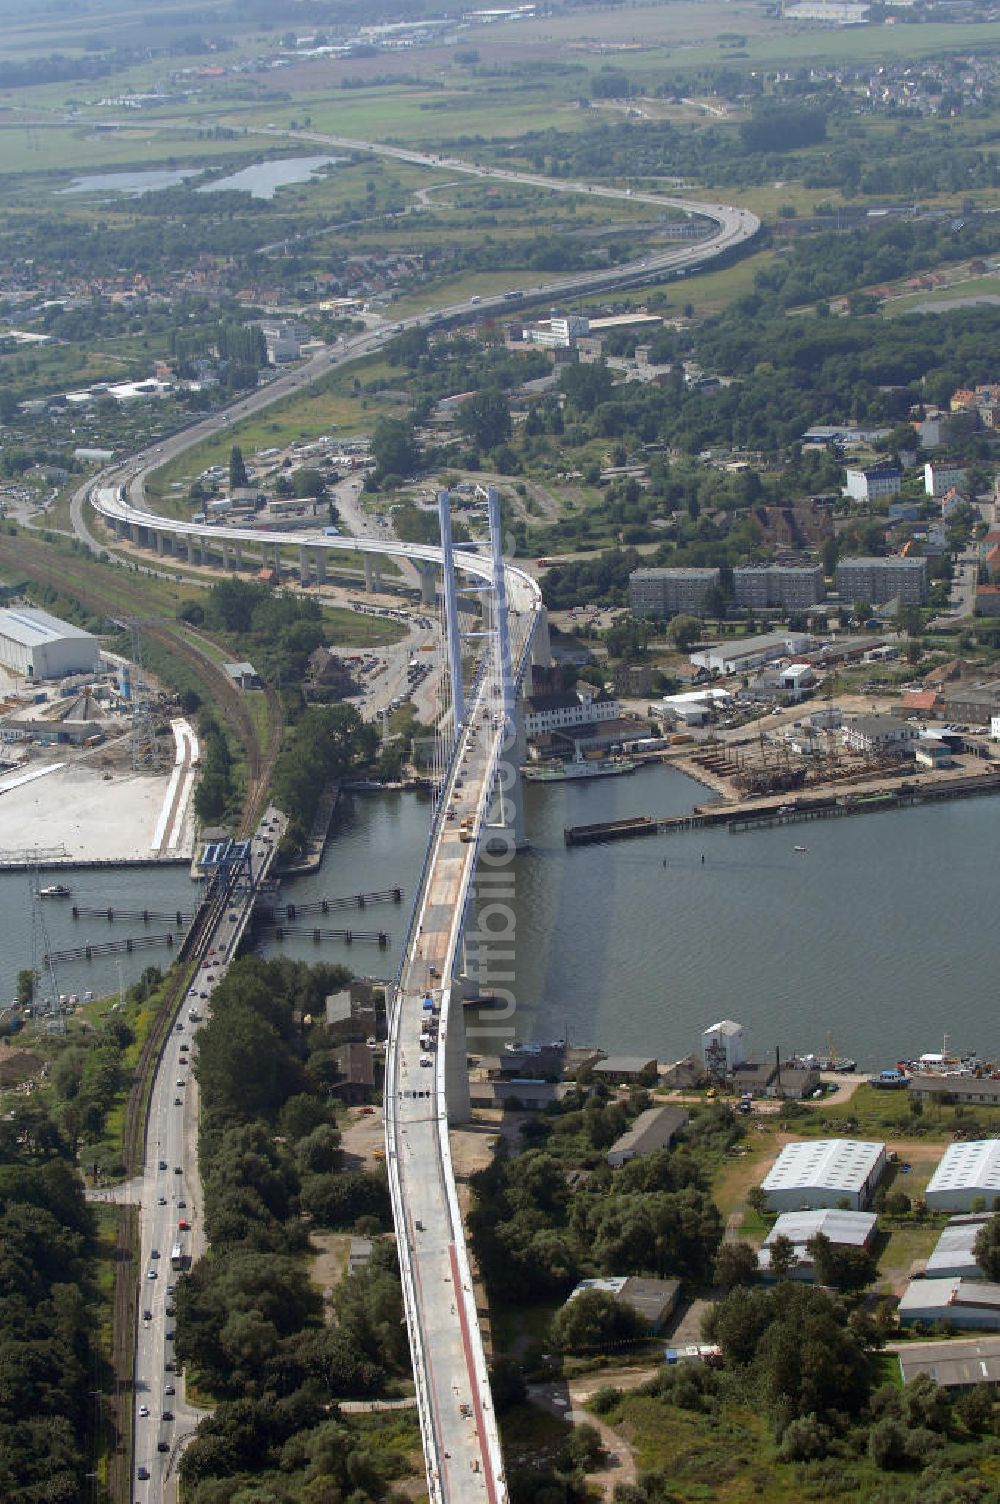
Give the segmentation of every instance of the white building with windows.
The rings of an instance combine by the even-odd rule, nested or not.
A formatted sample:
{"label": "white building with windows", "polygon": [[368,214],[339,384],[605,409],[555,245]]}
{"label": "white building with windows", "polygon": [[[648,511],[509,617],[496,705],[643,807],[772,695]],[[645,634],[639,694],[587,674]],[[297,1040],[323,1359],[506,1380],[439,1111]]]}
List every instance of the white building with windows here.
{"label": "white building with windows", "polygon": [[783,1147],[774,1165],[762,1183],[769,1210],[780,1212],[839,1206],[844,1202],[850,1210],[864,1210],[869,1204],[886,1167],[886,1143],[841,1139],[819,1139],[792,1142]]}
{"label": "white building with windows", "polygon": [[843,493],[851,499],[863,503],[868,503],[896,495],[901,491],[901,470],[896,465],[878,465],[869,467],[846,467],[845,472],[846,482]]}
{"label": "white building with windows", "polygon": [[555,731],[617,719],[621,714],[621,704],[603,688],[599,690],[578,692],[572,691],[533,694],[525,700],[525,734],[530,738]]}
{"label": "white building with windows", "polygon": [[913,744],[919,739],[920,733],[918,726],[909,721],[886,715],[860,716],[844,725],[841,734],[843,744],[847,750],[868,756],[897,755],[914,751]]}

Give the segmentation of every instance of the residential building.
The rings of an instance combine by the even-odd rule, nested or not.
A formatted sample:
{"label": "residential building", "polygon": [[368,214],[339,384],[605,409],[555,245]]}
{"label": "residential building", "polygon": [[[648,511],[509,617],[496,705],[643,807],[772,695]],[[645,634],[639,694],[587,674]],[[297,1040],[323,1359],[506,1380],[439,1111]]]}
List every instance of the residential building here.
{"label": "residential building", "polygon": [[846,467],[845,473],[846,479],[844,494],[853,500],[866,504],[898,494],[901,488],[901,471],[898,466],[890,464],[881,464],[868,467]]}
{"label": "residential building", "polygon": [[334,1040],[340,1042],[361,1042],[373,1038],[381,1042],[387,1038],[386,984],[356,977],[342,990],[325,998],[325,1008],[327,1027]]}
{"label": "residential building", "polygon": [[980,584],[976,586],[974,614],[981,617],[989,617],[1000,616],[1000,587],[996,584]]}
{"label": "residential building", "polygon": [[692,665],[725,675],[745,673],[764,664],[786,656],[797,657],[807,652],[816,645],[816,641],[809,633],[778,632],[741,638],[711,645],[693,652],[688,657]]}
{"label": "residential building", "polygon": [[941,499],[952,487],[964,492],[968,485],[968,470],[963,461],[933,460],[925,462],[924,473],[925,491],[927,495]]}
{"label": "residential building", "polygon": [[860,600],[874,606],[897,598],[902,604],[924,605],[928,599],[929,585],[927,560],[923,557],[888,557],[858,556],[839,560],[836,569],[836,587],[841,600],[848,604]]}
{"label": "residential building", "polygon": [[956,1278],[912,1279],[899,1302],[897,1313],[900,1324],[906,1326],[919,1322],[931,1325],[946,1325],[956,1328],[1000,1331],[1000,1285],[980,1280]]}
{"label": "residential building", "polygon": [[732,1020],[722,1020],[702,1032],[702,1050],[706,1068],[711,1076],[724,1077],[729,1075],[746,1060],[743,1026]]}
{"label": "residential building", "polygon": [[913,1343],[901,1346],[898,1352],[900,1372],[904,1384],[911,1382],[920,1374],[927,1374],[942,1388],[950,1390],[970,1389],[984,1383],[992,1387],[1000,1383],[1000,1337],[975,1338]]}
{"label": "residential building", "polygon": [[780,608],[789,611],[806,609],[824,600],[825,589],[821,565],[791,565],[769,564],[734,567],[732,572],[734,599],[738,605],[754,609]]}
{"label": "residential building", "polygon": [[953,1277],[980,1279],[984,1277],[983,1271],[977,1263],[974,1250],[975,1241],[982,1226],[990,1220],[990,1214],[961,1215],[951,1218],[941,1233],[937,1243],[926,1261],[924,1277],[949,1278]]}
{"label": "residential building", "polygon": [[844,725],[841,732],[843,744],[847,750],[868,756],[883,756],[904,755],[913,751],[912,745],[919,737],[919,729],[909,721],[886,715],[872,715],[855,718]]}
{"label": "residential building", "polygon": [[629,1307],[644,1321],[651,1331],[657,1332],[674,1311],[679,1301],[681,1282],[676,1279],[659,1280],[628,1276],[607,1276],[582,1280],[574,1289],[567,1300],[572,1301],[584,1292],[595,1290],[611,1295],[623,1304]]}
{"label": "residential building", "polygon": [[365,1044],[352,1042],[344,1045],[336,1053],[334,1059],[336,1078],[330,1088],[330,1093],[348,1104],[355,1105],[370,1102],[374,1088],[374,1071],[373,1052]]}
{"label": "residential building", "polygon": [[881,1142],[835,1139],[794,1141],[783,1147],[774,1165],[762,1183],[769,1209],[778,1212],[823,1207],[837,1207],[846,1202],[848,1209],[863,1210],[868,1206],[886,1166],[886,1144]]}
{"label": "residential building", "polygon": [[925,1193],[926,1204],[932,1209],[967,1213],[982,1207],[992,1210],[1000,1195],[1000,1138],[955,1142],[949,1145],[928,1184]]}
{"label": "residential building", "polygon": [[758,1267],[765,1275],[770,1270],[770,1249],[779,1237],[787,1238],[793,1245],[794,1263],[789,1272],[790,1277],[806,1280],[812,1279],[814,1273],[812,1259],[807,1247],[812,1238],[821,1234],[834,1245],[870,1249],[877,1230],[877,1218],[873,1213],[829,1208],[817,1208],[810,1210],[784,1212],[778,1216],[758,1253]]}
{"label": "residential building", "polygon": [[685,1109],[669,1106],[654,1106],[641,1113],[627,1131],[620,1136],[607,1152],[607,1163],[613,1168],[621,1166],[633,1158],[668,1148],[676,1135],[688,1120],[689,1114]]}
{"label": "residential building", "polygon": [[719,568],[640,568],[629,574],[629,592],[630,606],[634,614],[641,617],[666,617],[677,613],[700,614],[703,610],[707,593],[719,587],[721,575]]}
{"label": "residential building", "polygon": [[94,635],[43,610],[24,606],[0,609],[0,663],[18,675],[30,679],[60,678],[73,673],[94,673],[99,667],[99,641]]}

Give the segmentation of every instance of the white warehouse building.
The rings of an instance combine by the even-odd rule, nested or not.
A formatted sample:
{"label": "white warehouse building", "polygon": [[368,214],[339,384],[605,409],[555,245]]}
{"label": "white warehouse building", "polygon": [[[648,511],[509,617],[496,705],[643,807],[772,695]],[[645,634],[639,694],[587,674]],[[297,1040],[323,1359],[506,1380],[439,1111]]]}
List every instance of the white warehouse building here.
{"label": "white warehouse building", "polygon": [[99,642],[93,635],[44,611],[27,607],[14,607],[0,610],[0,663],[21,676],[35,680],[63,677],[68,674],[96,672],[99,665]]}
{"label": "white warehouse building", "polygon": [[886,1144],[882,1142],[836,1139],[796,1141],[784,1146],[777,1160],[762,1183],[769,1209],[778,1212],[838,1206],[844,1202],[850,1210],[864,1210],[868,1205],[886,1166]]}
{"label": "white warehouse building", "polygon": [[970,1213],[974,1203],[982,1202],[986,1210],[992,1211],[996,1200],[1000,1197],[1000,1138],[956,1143],[949,1144],[927,1187],[924,1198],[931,1209]]}

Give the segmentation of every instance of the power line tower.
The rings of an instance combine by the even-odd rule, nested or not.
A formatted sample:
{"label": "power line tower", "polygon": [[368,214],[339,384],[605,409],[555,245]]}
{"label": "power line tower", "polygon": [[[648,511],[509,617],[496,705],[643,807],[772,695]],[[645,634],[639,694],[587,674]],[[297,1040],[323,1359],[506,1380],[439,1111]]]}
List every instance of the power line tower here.
{"label": "power line tower", "polygon": [[41,871],[39,865],[39,853],[35,851],[30,869],[31,935],[31,972],[33,985],[32,1014],[35,1031],[42,1030],[51,1034],[65,1033],[65,1019],[61,1009],[58,983],[51,955],[52,949],[45,914],[45,900],[41,895]]}

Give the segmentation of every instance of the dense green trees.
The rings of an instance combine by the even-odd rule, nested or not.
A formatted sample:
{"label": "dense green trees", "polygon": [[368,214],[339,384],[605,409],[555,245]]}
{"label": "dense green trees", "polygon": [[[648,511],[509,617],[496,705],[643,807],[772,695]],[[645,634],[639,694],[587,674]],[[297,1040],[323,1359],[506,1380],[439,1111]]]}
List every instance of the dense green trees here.
{"label": "dense green trees", "polygon": [[509,403],[501,390],[488,388],[476,393],[461,405],[458,415],[458,425],[481,450],[493,449],[511,437],[511,416]]}
{"label": "dense green trees", "polygon": [[329,783],[347,773],[353,766],[369,761],[375,754],[378,738],[374,727],[364,724],[355,706],[308,706],[300,720],[287,737],[275,765],[272,786],[274,801],[290,816],[289,838],[300,843],[308,834],[320,796]]}
{"label": "dense green trees", "polygon": [[[683,1147],[642,1157],[616,1170],[609,1170],[604,1159],[607,1148],[629,1123],[630,1108],[592,1098],[541,1121],[547,1147],[530,1147],[513,1159],[501,1158],[471,1179],[475,1197],[469,1225],[474,1247],[491,1289],[502,1299],[535,1301],[564,1297],[582,1275],[642,1275],[709,1279],[722,1232],[721,1221],[692,1155]],[[571,1195],[566,1182],[566,1157],[572,1145],[569,1163],[592,1165],[591,1178]]]}
{"label": "dense green trees", "polygon": [[27,1103],[15,1107],[0,1138],[0,1407],[0,1496],[12,1503],[73,1504],[86,1494],[85,1474],[96,1453],[96,1440],[88,1424],[95,1411],[89,1395],[98,1358],[94,1338],[92,1271],[94,1245],[92,1220],[69,1148],[41,1106]]}
{"label": "dense green trees", "polygon": [[339,1173],[340,1137],[325,1075],[325,1030],[304,1021],[322,1014],[324,996],[348,979],[342,968],[245,959],[236,963],[215,992],[212,1016],[199,1033],[194,1067],[201,1087],[203,1114],[200,1149],[211,1254],[177,1282],[177,1347],[178,1360],[197,1369],[202,1384],[222,1401],[202,1424],[181,1465],[186,1496],[201,1504],[236,1498],[244,1481],[278,1500],[385,1499],[388,1482],[408,1469],[401,1443],[368,1444],[366,1423],[338,1416],[337,1399],[374,1396],[408,1371],[408,1351],[394,1247],[377,1241],[368,1267],[337,1287],[329,1313],[303,1259],[311,1226],[364,1227],[373,1232],[390,1221],[384,1176]]}

